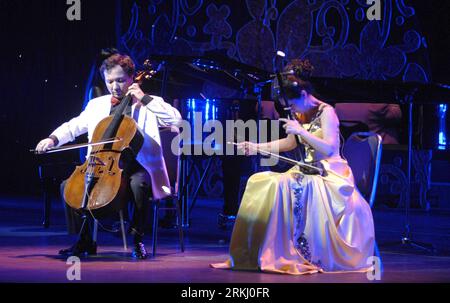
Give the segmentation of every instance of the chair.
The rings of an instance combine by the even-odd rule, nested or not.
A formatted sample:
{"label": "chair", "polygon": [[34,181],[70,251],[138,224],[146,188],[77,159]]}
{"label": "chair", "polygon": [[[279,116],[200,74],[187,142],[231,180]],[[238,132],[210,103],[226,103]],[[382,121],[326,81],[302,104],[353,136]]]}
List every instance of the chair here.
{"label": "chair", "polygon": [[[125,228],[123,212],[121,209],[119,212],[120,219],[121,235],[122,235],[123,247],[124,251],[128,251],[127,242]],[[94,219],[93,242],[97,242],[98,224],[99,224],[97,219]]]}
{"label": "chair", "polygon": [[[158,205],[162,202],[156,199],[149,202],[153,203],[153,220],[152,243],[152,255],[156,256],[157,237],[157,233],[159,217],[159,210],[176,210],[177,216],[177,225],[179,232],[181,251],[184,252],[184,235],[181,223],[181,211],[178,194],[179,174],[179,156],[172,153],[171,146],[173,140],[179,133],[178,129],[167,127],[159,129],[160,133],[161,143],[167,171],[171,187],[171,195],[165,199],[172,198],[176,207],[166,207],[162,208]],[[119,210],[121,232],[122,236],[124,250],[127,251],[127,243],[123,213],[122,209],[120,212]],[[97,238],[98,221],[94,219],[94,227],[93,238],[96,243]]]}
{"label": "chair", "polygon": [[159,210],[175,210],[177,215],[176,222],[179,233],[179,238],[181,251],[184,252],[184,235],[181,220],[181,213],[179,185],[180,173],[179,174],[180,158],[179,153],[175,154],[172,151],[172,141],[179,133],[178,129],[168,127],[166,128],[160,128],[161,145],[171,187],[171,195],[163,200],[172,199],[175,206],[171,207],[160,207],[161,200],[153,200],[153,220],[152,243],[152,251],[153,257],[156,256],[157,244],[157,236],[159,217]]}
{"label": "chair", "polygon": [[355,132],[346,141],[343,148],[343,156],[347,159],[348,163],[352,170],[357,188],[372,207],[375,199],[376,191],[381,160],[382,148],[382,138],[377,134],[370,132]]}
{"label": "chair", "polygon": [[[355,132],[346,141],[343,148],[343,155],[347,160],[349,165],[352,170],[356,185],[372,209],[375,198],[381,161],[382,147],[382,140],[381,136],[372,132]],[[381,260],[378,246],[375,241],[375,255]],[[381,271],[383,271],[383,266],[381,262]]]}

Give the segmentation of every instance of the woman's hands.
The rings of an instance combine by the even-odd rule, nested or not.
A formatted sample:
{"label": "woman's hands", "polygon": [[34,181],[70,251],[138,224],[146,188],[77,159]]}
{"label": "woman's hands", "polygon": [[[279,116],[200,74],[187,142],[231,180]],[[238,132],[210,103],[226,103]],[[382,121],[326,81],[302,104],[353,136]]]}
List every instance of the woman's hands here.
{"label": "woman's hands", "polygon": [[246,156],[251,155],[257,154],[258,150],[262,150],[277,153],[282,152],[289,151],[293,149],[297,146],[294,135],[298,135],[303,136],[307,131],[301,126],[299,122],[295,120],[291,120],[283,118],[278,119],[286,124],[282,125],[288,135],[292,135],[285,138],[279,140],[266,143],[261,143],[259,144],[251,142],[246,141],[237,143],[237,149],[243,151]]}
{"label": "woman's hands", "polygon": [[299,122],[295,120],[291,120],[284,118],[280,118],[279,121],[284,122],[283,128],[284,128],[287,134],[300,135],[300,136],[303,135],[306,130],[301,126]]}
{"label": "woman's hands", "polygon": [[250,155],[254,155],[256,154],[259,147],[257,143],[250,142],[246,141],[238,143],[237,144],[237,149],[240,150],[244,151],[244,153],[246,156]]}

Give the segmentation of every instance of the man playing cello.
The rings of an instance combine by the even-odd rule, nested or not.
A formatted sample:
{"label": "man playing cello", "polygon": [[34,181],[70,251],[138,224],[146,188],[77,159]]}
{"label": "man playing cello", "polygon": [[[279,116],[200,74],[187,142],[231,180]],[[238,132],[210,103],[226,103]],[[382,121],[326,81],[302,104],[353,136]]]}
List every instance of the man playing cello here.
{"label": "man playing cello", "polygon": [[[128,189],[131,193],[131,199],[134,204],[134,212],[131,224],[130,230],[134,237],[134,243],[133,256],[139,259],[144,259],[148,256],[143,243],[145,216],[145,205],[151,195],[157,199],[167,196],[167,189],[170,185],[161,150],[158,127],[168,127],[178,124],[181,118],[180,114],[177,109],[165,102],[161,97],[144,94],[137,83],[133,83],[135,71],[135,65],[130,57],[122,54],[114,54],[105,60],[99,69],[110,94],[90,100],[85,109],[80,115],[63,124],[53,131],[49,137],[40,141],[36,147],[36,151],[42,153],[53,147],[57,147],[72,141],[78,136],[87,133],[89,142],[97,125],[101,120],[114,113],[123,98],[127,95],[132,95],[132,102],[127,107],[124,113],[134,119],[144,136],[144,142],[136,157],[124,157],[123,173],[126,177]],[[96,254],[96,244],[93,240],[88,224],[83,224],[78,241],[70,248],[61,250],[59,254],[68,255]]]}

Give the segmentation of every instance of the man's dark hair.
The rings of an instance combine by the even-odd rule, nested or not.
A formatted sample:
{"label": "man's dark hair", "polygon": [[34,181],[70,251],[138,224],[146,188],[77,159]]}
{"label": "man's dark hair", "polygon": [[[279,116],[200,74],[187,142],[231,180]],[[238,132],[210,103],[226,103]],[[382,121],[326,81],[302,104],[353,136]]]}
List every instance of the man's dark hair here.
{"label": "man's dark hair", "polygon": [[117,54],[113,54],[113,55],[104,60],[100,68],[100,72],[103,79],[104,79],[104,73],[105,71],[109,71],[114,67],[118,65],[121,66],[124,71],[131,77],[134,75],[135,71],[135,65],[133,61],[129,56],[118,53]]}

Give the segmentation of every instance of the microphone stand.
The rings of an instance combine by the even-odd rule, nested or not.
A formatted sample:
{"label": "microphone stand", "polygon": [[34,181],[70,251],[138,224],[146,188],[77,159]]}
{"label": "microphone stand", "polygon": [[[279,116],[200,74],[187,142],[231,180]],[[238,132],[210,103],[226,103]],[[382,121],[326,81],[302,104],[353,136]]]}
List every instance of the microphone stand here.
{"label": "microphone stand", "polygon": [[412,158],[412,136],[413,130],[412,119],[414,94],[417,92],[415,90],[407,94],[406,94],[403,101],[408,105],[408,142],[407,165],[407,186],[405,206],[405,233],[401,240],[402,245],[407,245],[412,247],[421,249],[433,254],[437,251],[432,244],[416,242],[411,239],[410,220],[409,216],[409,212],[411,200],[411,176],[412,168],[411,170]]}
{"label": "microphone stand", "polygon": [[[413,241],[411,236],[410,221],[411,188],[412,162],[412,156],[413,148],[412,143],[413,123],[412,118],[414,98],[417,89],[413,89],[411,92],[405,93],[403,97],[401,97],[400,103],[408,105],[408,135],[407,158],[407,169],[406,192],[405,211],[404,215],[405,223],[404,228],[404,233],[399,244],[396,240],[395,242],[386,243],[382,246],[394,246],[400,244],[402,248],[407,246],[425,251],[431,254],[436,254],[436,249],[432,244]],[[399,97],[398,91],[396,94],[397,98]]]}

